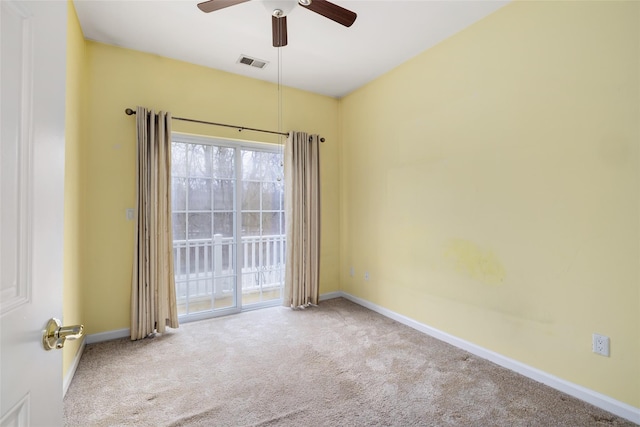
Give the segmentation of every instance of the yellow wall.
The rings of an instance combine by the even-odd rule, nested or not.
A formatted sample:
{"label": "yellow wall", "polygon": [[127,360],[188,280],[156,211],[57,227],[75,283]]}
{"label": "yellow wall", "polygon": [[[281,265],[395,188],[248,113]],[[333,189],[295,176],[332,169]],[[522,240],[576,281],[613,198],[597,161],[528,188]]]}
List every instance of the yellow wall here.
{"label": "yellow wall", "polygon": [[[640,10],[639,2],[517,2],[502,9],[341,100],[341,289],[508,357],[640,408],[639,140],[640,96],[639,40]],[[595,332],[611,337],[611,358],[591,353],[591,334]],[[364,270],[370,271],[371,280],[363,281]],[[348,275],[352,265],[356,276]]]}
{"label": "yellow wall", "polygon": [[[178,116],[266,129],[277,129],[277,86],[272,84],[161,57],[93,42],[87,42],[88,68],[88,102],[86,112],[86,139],[83,146],[85,198],[83,216],[85,226],[82,237],[83,261],[84,322],[89,334],[128,328],[130,324],[130,294],[134,223],[126,220],[125,209],[135,207],[135,118],[124,114],[125,108],[141,105],[158,110],[167,110]],[[322,240],[321,293],[336,291],[339,285],[339,250],[338,101],[332,98],[285,88],[283,92],[283,130],[299,130],[320,134],[328,140],[322,146],[322,209],[323,221]],[[173,131],[269,142],[277,142],[274,137],[224,128],[173,121]]]}
{"label": "yellow wall", "polygon": [[[65,170],[64,209],[63,304],[63,323],[67,325],[80,324],[84,321],[82,310],[82,297],[83,293],[81,276],[82,256],[81,233],[82,215],[81,206],[82,198],[81,155],[83,98],[85,94],[85,42],[73,4],[68,2],[66,103],[65,120]],[[66,341],[63,353],[63,375],[66,375],[80,346],[81,340]]]}

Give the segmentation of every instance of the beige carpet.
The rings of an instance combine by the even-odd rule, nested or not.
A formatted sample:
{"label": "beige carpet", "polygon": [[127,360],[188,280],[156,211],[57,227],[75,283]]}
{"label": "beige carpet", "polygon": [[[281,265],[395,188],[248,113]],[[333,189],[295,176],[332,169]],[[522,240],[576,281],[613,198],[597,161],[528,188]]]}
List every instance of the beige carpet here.
{"label": "beige carpet", "polygon": [[301,312],[278,307],[182,325],[179,329],[158,337],[135,342],[125,339],[88,345],[64,401],[65,423],[69,426],[439,426],[630,426],[634,424],[439,341],[343,299],[333,299]]}

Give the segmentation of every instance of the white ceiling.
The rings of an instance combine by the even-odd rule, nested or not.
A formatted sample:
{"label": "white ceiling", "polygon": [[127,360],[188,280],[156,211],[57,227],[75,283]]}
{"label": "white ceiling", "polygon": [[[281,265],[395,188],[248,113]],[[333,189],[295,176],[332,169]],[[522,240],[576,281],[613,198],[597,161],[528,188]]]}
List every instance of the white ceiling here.
{"label": "white ceiling", "polygon": [[[510,1],[476,0],[333,0],[336,4],[356,12],[358,16],[354,24],[347,28],[298,5],[287,15],[288,45],[281,49],[281,81],[283,85],[338,98],[349,93],[502,7]],[[278,49],[272,46],[270,13],[262,0],[254,0],[210,13],[203,13],[195,6],[200,0],[127,0],[74,0],[75,5],[84,35],[88,39],[172,58],[274,83],[278,81]],[[270,62],[264,70],[237,63],[241,54]]]}

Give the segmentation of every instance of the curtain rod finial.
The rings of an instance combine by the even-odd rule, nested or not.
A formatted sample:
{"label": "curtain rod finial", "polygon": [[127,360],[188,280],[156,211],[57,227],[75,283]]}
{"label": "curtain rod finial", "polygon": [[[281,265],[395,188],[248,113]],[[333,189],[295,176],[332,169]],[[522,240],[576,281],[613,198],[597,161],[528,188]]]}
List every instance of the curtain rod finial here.
{"label": "curtain rod finial", "polygon": [[125,113],[128,115],[132,115],[136,113],[135,111],[130,108],[126,108],[128,109],[125,109]]}

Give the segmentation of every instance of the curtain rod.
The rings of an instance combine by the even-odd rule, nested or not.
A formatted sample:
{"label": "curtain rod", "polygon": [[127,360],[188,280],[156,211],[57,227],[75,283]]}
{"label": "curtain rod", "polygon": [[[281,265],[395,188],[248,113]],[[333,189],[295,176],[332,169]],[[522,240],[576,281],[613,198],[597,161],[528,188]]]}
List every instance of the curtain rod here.
{"label": "curtain rod", "polygon": [[[289,136],[288,133],[266,130],[254,128],[225,124],[212,122],[193,119],[171,116],[172,119],[190,122],[217,126],[235,128],[239,131],[246,130],[258,132]],[[135,115],[136,111],[130,108],[126,108],[124,112],[128,115]],[[320,138],[320,141],[323,142],[326,140],[324,138]]]}

